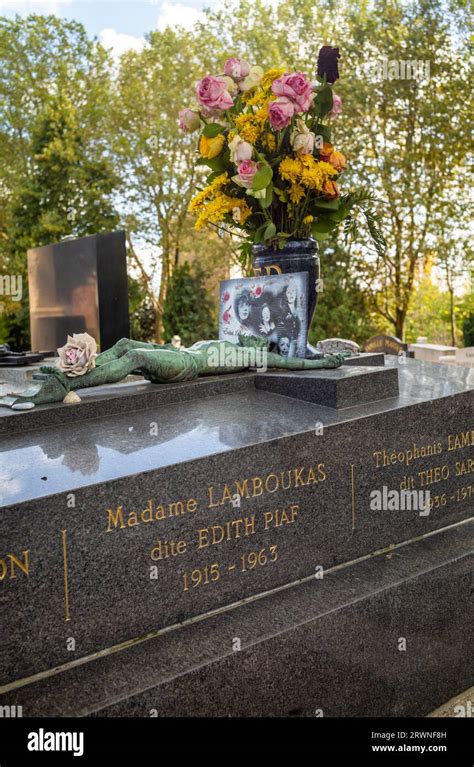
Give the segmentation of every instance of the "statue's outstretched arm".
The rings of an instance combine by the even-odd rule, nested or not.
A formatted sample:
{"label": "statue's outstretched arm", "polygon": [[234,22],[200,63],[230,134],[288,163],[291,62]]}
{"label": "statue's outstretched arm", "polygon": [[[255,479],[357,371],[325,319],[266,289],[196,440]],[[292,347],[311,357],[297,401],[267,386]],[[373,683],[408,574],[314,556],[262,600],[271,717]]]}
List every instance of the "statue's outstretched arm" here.
{"label": "statue's outstretched arm", "polygon": [[318,359],[310,359],[295,357],[282,357],[281,355],[269,352],[267,355],[267,368],[278,368],[292,370],[334,369],[340,367],[344,362],[348,354],[344,352],[324,356]]}

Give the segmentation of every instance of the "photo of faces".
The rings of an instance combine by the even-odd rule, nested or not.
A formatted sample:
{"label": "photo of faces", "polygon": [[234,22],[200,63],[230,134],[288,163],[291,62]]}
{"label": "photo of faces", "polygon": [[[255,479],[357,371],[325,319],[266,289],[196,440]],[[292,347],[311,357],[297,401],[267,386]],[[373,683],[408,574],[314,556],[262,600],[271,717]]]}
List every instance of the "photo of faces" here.
{"label": "photo of faces", "polygon": [[227,280],[220,282],[219,339],[239,343],[239,336],[246,335],[263,337],[269,341],[269,350],[288,357],[305,356],[307,329],[307,272]]}

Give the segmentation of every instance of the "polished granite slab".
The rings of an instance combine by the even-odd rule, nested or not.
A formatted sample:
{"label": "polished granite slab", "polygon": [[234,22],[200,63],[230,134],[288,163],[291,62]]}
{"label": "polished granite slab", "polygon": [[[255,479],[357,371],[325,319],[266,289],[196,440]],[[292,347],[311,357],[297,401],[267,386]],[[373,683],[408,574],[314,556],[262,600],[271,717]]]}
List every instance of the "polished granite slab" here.
{"label": "polished granite slab", "polygon": [[[391,546],[451,525],[472,516],[472,445],[473,383],[470,370],[406,361],[399,365],[400,396],[337,410],[256,389],[254,373],[224,377],[225,394],[215,380],[183,391],[184,400],[156,404],[155,397],[179,398],[180,387],[154,387],[146,390],[148,407],[140,408],[141,398],[135,391],[114,396],[121,409],[108,416],[88,418],[83,406],[38,409],[38,413],[61,412],[61,422],[48,428],[25,429],[2,438],[0,458],[3,482],[0,516],[0,586],[5,619],[0,622],[0,683],[8,682],[228,605]],[[432,495],[430,513],[410,508],[391,511],[371,508],[372,493],[383,489],[429,491]],[[93,393],[90,402],[108,412],[103,393]],[[1,419],[10,427],[24,417],[22,413]],[[67,646],[72,636],[74,651]]]}
{"label": "polished granite slab", "polygon": [[[30,412],[14,412],[0,407],[0,425],[5,424],[0,443],[0,507],[111,480],[124,475],[166,466],[314,429],[320,422],[326,427],[424,402],[474,390],[474,373],[473,369],[406,360],[401,364],[394,358],[386,357],[386,366],[398,367],[400,395],[336,411],[331,408],[269,393],[255,388],[256,374],[248,373],[204,379],[188,384],[157,386],[148,383],[84,390],[84,403],[79,406],[56,405],[42,406]],[[57,413],[62,420],[56,426],[46,426]],[[105,402],[113,411],[108,417],[96,414],[106,409]]]}
{"label": "polished granite slab", "polygon": [[52,716],[161,717],[295,716],[356,717],[425,716],[441,703],[474,683],[470,662],[472,641],[470,621],[473,537],[473,523],[463,523],[429,537],[327,573],[324,579],[311,578],[267,595],[150,636],[102,655],[0,689],[0,705],[22,706],[24,717]]}

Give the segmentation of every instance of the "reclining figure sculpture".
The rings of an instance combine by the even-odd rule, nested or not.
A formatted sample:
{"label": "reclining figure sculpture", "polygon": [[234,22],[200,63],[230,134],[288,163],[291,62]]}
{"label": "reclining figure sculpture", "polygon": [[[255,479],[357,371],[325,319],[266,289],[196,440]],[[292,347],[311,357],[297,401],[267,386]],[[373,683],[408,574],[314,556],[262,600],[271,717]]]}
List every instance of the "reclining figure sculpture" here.
{"label": "reclining figure sculpture", "polygon": [[27,410],[37,405],[63,401],[69,392],[84,388],[116,383],[121,381],[133,372],[138,371],[151,382],[157,384],[190,381],[202,376],[237,372],[264,365],[268,368],[277,368],[292,370],[332,369],[342,365],[347,355],[343,353],[324,355],[321,359],[289,358],[267,350],[267,342],[253,337],[241,337],[239,344],[215,340],[198,342],[186,349],[175,349],[170,346],[122,339],[107,351],[97,355],[94,367],[82,375],[69,376],[57,367],[42,366],[39,374],[34,375],[32,385],[20,394],[12,393],[0,399],[0,405],[17,410]]}

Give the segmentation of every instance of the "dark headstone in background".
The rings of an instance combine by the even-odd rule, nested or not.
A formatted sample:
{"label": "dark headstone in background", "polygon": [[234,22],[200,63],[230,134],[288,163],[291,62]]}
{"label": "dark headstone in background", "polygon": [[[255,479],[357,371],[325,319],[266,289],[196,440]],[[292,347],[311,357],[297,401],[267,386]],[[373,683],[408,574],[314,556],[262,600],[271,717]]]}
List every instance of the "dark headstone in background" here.
{"label": "dark headstone in background", "polygon": [[376,335],[371,338],[364,344],[364,352],[381,352],[387,354],[393,354],[397,355],[401,352],[405,354],[405,356],[413,357],[414,355],[408,351],[408,345],[395,336],[385,335]]}
{"label": "dark headstone in background", "polygon": [[28,271],[32,349],[36,351],[52,351],[65,343],[68,334],[87,332],[96,339],[102,349],[108,348],[121,338],[129,336],[128,294],[126,260],[125,233],[121,231],[72,239],[28,250]]}

